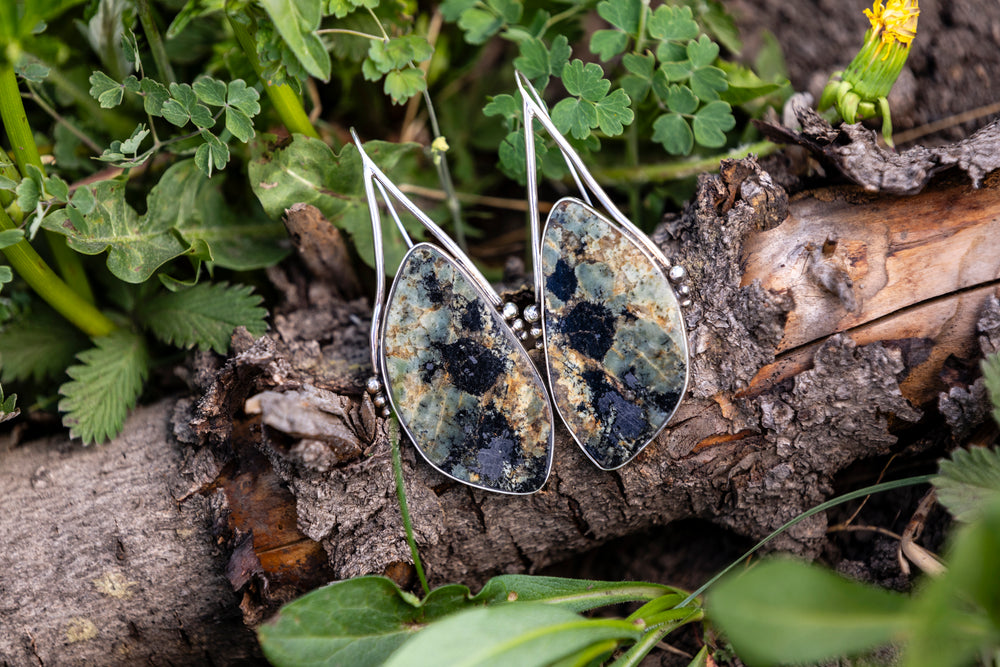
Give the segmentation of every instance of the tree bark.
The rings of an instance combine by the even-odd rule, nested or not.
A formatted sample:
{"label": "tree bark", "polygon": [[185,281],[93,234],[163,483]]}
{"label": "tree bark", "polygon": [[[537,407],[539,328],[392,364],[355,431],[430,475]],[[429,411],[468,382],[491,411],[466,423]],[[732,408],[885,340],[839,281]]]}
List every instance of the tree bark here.
{"label": "tree bark", "polygon": [[181,472],[182,453],[168,430],[169,402],[138,409],[128,420],[123,434],[107,445],[85,448],[60,436],[30,443],[0,454],[0,535],[4,536],[0,559],[0,664],[5,666],[179,664],[257,664],[262,661],[252,632],[244,625],[237,595],[220,572],[225,560],[211,530],[209,500],[197,496],[178,502],[190,483]]}

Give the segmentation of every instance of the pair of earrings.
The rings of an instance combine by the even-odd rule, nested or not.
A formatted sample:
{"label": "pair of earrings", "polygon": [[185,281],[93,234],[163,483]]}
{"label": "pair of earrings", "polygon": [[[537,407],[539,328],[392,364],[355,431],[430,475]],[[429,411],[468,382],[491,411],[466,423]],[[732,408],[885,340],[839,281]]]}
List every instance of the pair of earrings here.
{"label": "pair of earrings", "polygon": [[[550,119],[539,94],[519,71],[516,76],[523,103],[535,301],[520,318],[516,305],[504,303],[460,248],[385,176],[353,137],[362,159],[364,183],[373,225],[377,288],[371,331],[372,363],[376,373],[366,387],[385,417],[394,409],[404,430],[430,465],[451,478],[487,491],[529,495],[543,487],[552,465],[554,427],[552,404],[575,440],[597,467],[612,471],[634,458],[668,423],[686,390],[689,362],[681,306],[670,284],[684,280],[683,267],[671,266],[654,243],[618,210]],[[558,201],[540,230],[533,129],[535,119],[550,134],[564,158],[583,198],[566,197]],[[408,247],[386,300],[380,217],[376,187]],[[439,244],[411,242],[391,201],[409,210]],[[531,338],[544,350],[549,390],[520,342]],[[591,195],[608,215],[595,210]]]}

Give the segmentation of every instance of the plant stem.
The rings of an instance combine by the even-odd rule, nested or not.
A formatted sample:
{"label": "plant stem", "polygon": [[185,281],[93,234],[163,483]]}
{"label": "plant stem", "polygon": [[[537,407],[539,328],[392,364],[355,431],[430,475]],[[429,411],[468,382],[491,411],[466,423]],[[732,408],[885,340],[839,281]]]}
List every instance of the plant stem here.
{"label": "plant stem", "polygon": [[403,523],[406,539],[412,555],[415,569],[425,595],[427,595],[430,591],[414,537],[412,522],[409,513],[402,467],[400,445],[401,435],[397,422],[393,418],[393,431],[390,435],[393,470],[395,479],[396,491]]}
{"label": "plant stem", "polygon": [[114,109],[102,109],[96,100],[90,96],[88,91],[80,87],[62,73],[60,69],[48,65],[45,61],[38,59],[40,63],[48,67],[50,71],[46,79],[72,99],[77,106],[82,117],[100,118],[103,125],[105,125],[110,135],[115,136],[129,135],[136,124],[131,119]]}
{"label": "plant stem", "polygon": [[596,168],[590,171],[600,183],[622,186],[628,186],[634,184],[664,182],[696,175],[703,172],[717,169],[722,159],[741,159],[751,154],[766,155],[776,152],[780,146],[765,140],[732,149],[725,154],[685,161],[602,169]]}
{"label": "plant stem", "polygon": [[[117,327],[114,323],[73,290],[51,270],[25,239],[16,244],[3,249],[2,251],[18,275],[46,302],[70,322],[90,337],[100,337],[109,335]],[[0,209],[0,231],[17,228],[4,210]]]}
{"label": "plant stem", "polygon": [[[29,164],[35,166],[44,174],[45,170],[26,115],[13,66],[9,63],[1,63],[0,68],[0,117],[12,147],[14,160],[22,177],[28,174],[27,168]],[[94,297],[85,273],[79,256],[66,246],[65,238],[57,233],[46,232],[46,236],[58,267],[63,278],[71,290],[91,304],[94,304]]]}
{"label": "plant stem", "polygon": [[100,155],[102,151],[99,145],[85,133],[67,120],[47,103],[35,89],[28,83],[29,93],[22,94],[22,98],[26,96],[30,99],[58,123],[64,126],[96,155]]}
{"label": "plant stem", "polygon": [[266,80],[263,75],[263,70],[256,52],[254,40],[247,28],[232,17],[227,10],[227,17],[234,33],[249,62],[261,81],[272,104],[288,131],[319,139],[319,134],[310,121],[303,107],[300,98],[291,87],[285,84],[277,85]]}
{"label": "plant stem", "polygon": [[137,0],[136,7],[139,19],[161,76],[167,85],[176,82],[176,78],[165,49],[164,41],[151,12],[149,0]]}
{"label": "plant stem", "polygon": [[374,41],[383,41],[383,38],[376,35],[348,29],[334,28],[330,28],[326,29],[315,30],[316,34],[341,34],[359,37]]}

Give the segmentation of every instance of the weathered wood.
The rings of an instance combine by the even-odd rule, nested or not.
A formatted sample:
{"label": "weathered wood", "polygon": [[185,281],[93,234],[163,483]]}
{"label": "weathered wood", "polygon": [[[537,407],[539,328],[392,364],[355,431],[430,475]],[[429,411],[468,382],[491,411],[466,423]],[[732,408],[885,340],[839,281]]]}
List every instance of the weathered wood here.
{"label": "weathered wood", "polygon": [[206,664],[223,665],[256,664],[261,660],[253,635],[245,626],[238,606],[239,598],[221,572],[226,561],[212,533],[209,501],[198,496],[178,503],[189,483],[181,471],[183,454],[167,429],[169,401],[137,410],[130,418],[122,435],[106,445],[86,448],[63,437],[34,442],[0,454],[0,537],[0,664],[12,667],[63,665]]}

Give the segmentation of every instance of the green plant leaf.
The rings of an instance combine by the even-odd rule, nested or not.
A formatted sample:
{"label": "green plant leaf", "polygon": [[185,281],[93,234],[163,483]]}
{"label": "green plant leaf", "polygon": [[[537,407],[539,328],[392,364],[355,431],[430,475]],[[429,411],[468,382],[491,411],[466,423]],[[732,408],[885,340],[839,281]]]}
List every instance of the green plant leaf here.
{"label": "green plant leaf", "polygon": [[28,81],[34,83],[42,83],[49,74],[52,69],[38,62],[28,62],[15,68],[16,73]]}
{"label": "green plant leaf", "polygon": [[690,7],[681,7],[662,5],[650,15],[648,27],[650,35],[656,39],[663,40],[690,40],[697,38],[699,30],[697,24],[693,19],[693,15]]}
{"label": "green plant leaf", "polygon": [[[253,160],[248,168],[251,185],[268,216],[276,219],[293,203],[306,203],[316,206],[332,224],[348,233],[363,260],[374,267],[374,253],[370,219],[361,176],[361,163],[355,147],[348,143],[337,156],[323,141],[296,135],[290,144],[266,156]],[[423,150],[418,144],[396,144],[375,141],[365,144],[365,150],[396,183],[418,181],[417,159]],[[407,249],[389,215],[382,215],[383,235],[387,272],[394,273]],[[421,234],[421,227],[404,215],[402,221],[417,239]]]}
{"label": "green plant leaf", "polygon": [[689,84],[692,90],[699,99],[706,102],[714,101],[719,99],[719,93],[726,90],[728,87],[725,72],[719,68],[712,66],[702,67],[691,72]]}
{"label": "green plant leaf", "polygon": [[636,641],[642,633],[630,622],[614,619],[588,619],[568,610],[549,605],[528,602],[461,611],[430,625],[405,643],[385,663],[386,667],[417,667],[453,664],[541,666],[549,664],[607,640]]}
{"label": "green plant leaf", "polygon": [[578,59],[568,63],[562,73],[562,80],[567,92],[571,95],[579,97],[584,100],[596,103],[605,97],[611,85],[610,81],[603,78],[603,71],[600,66],[595,63],[584,63]]}
{"label": "green plant leaf", "polygon": [[696,113],[692,123],[696,142],[700,145],[714,148],[724,146],[726,141],[725,132],[735,127],[735,119],[732,114],[730,105],[719,100],[706,105]]}
{"label": "green plant leaf", "polygon": [[158,226],[140,218],[136,212],[125,200],[123,181],[100,181],[92,186],[94,198],[94,209],[82,217],[86,227],[81,228],[70,220],[65,209],[54,212],[45,218],[42,227],[66,235],[68,245],[73,249],[86,255],[97,255],[109,249],[107,264],[110,271],[121,280],[131,283],[144,282],[162,264],[184,253],[187,249],[166,227]]}
{"label": "green plant leaf", "polygon": [[165,101],[161,109],[164,118],[176,126],[181,127],[189,121],[201,129],[214,127],[215,122],[208,108],[199,102],[196,94],[191,85],[184,83],[180,84],[171,83],[169,88],[171,99]]}
{"label": "green plant leaf", "polygon": [[390,96],[394,104],[402,104],[415,95],[425,90],[427,86],[423,71],[415,68],[390,71],[385,77],[384,88],[384,93]]}
{"label": "green plant leaf", "polygon": [[147,219],[145,224],[154,228],[171,230],[192,248],[205,248],[202,258],[225,268],[242,271],[266,267],[275,264],[288,254],[284,225],[267,217],[254,201],[231,205],[223,193],[225,183],[220,176],[209,179],[190,159],[175,163],[165,171],[147,200]]}
{"label": "green plant leaf", "polygon": [[617,136],[623,133],[624,125],[630,125],[634,119],[634,113],[630,107],[631,101],[625,91],[621,89],[617,89],[595,104],[598,126],[603,133],[609,136]]}
{"label": "green plant leaf", "polygon": [[691,41],[687,44],[686,51],[687,56],[694,68],[704,67],[712,64],[718,56],[719,52],[719,46],[713,42],[705,35],[701,35],[697,41]]}
{"label": "green plant leaf", "polygon": [[544,85],[550,76],[561,76],[572,50],[568,44],[568,39],[563,35],[557,35],[552,41],[551,47],[547,47],[543,41],[534,37],[529,37],[520,41],[518,45],[520,55],[514,61],[514,67],[537,85]]}
{"label": "green plant leaf", "polygon": [[89,92],[92,97],[97,100],[102,108],[108,109],[116,107],[121,103],[124,93],[124,86],[100,71],[94,71],[89,80],[91,85]]}
{"label": "green plant leaf", "polygon": [[197,345],[202,350],[211,349],[222,355],[227,354],[233,330],[238,326],[244,326],[255,337],[262,335],[266,330],[266,310],[260,306],[261,296],[254,295],[251,287],[242,285],[230,286],[226,283],[201,283],[190,288],[173,292],[162,292],[142,302],[136,312],[141,322],[161,340],[176,347],[191,348]]}
{"label": "green plant leaf", "polygon": [[594,104],[587,101],[571,97],[560,100],[553,108],[551,114],[552,120],[562,134],[570,133],[578,139],[586,138],[590,133],[590,129],[598,125],[598,116]]}
{"label": "green plant leaf", "polygon": [[63,424],[70,429],[70,437],[80,437],[86,445],[115,437],[120,432],[129,410],[134,407],[148,373],[149,358],[142,336],[127,330],[117,330],[108,336],[94,339],[95,346],[78,354],[76,359],[81,363],[66,368],[71,381],[63,384],[58,391],[63,397],[59,403],[59,409],[63,414]]}
{"label": "green plant leaf", "polygon": [[9,382],[32,380],[39,382],[63,373],[78,352],[88,346],[88,340],[74,327],[50,308],[40,304],[33,304],[31,311],[6,325],[0,335],[0,381]]}
{"label": "green plant leaf", "polygon": [[633,102],[640,103],[644,101],[652,85],[652,81],[656,60],[652,54],[643,54],[643,55],[628,53],[623,56],[622,63],[629,73],[620,78],[621,87]]}
{"label": "green plant leaf", "polygon": [[329,80],[331,69],[331,59],[321,39],[315,32],[320,26],[322,4],[321,0],[259,0],[260,5],[264,8],[285,43],[309,74],[324,81]]}
{"label": "green plant leaf", "polygon": [[909,618],[906,612],[908,598],[900,594],[875,588],[845,579],[827,569],[787,559],[775,559],[760,564],[748,571],[722,580],[708,593],[705,606],[709,617],[726,635],[742,660],[749,665],[763,665],[797,663],[814,663],[860,652],[892,641],[908,628]]}
{"label": "green plant leaf", "polygon": [[496,604],[503,602],[543,602],[577,612],[629,601],[646,600],[662,595],[677,593],[679,589],[663,585],[640,582],[614,582],[531,575],[501,575],[490,579],[472,600],[476,603]]}
{"label": "green plant leaf", "polygon": [[228,147],[220,138],[203,129],[200,134],[205,143],[198,147],[195,154],[194,163],[205,175],[211,177],[213,171],[223,169],[230,159],[230,152]]}
{"label": "green plant leaf", "polygon": [[20,410],[16,406],[17,394],[11,394],[5,397],[2,387],[0,387],[0,423],[7,421],[16,417],[20,414]]}
{"label": "green plant leaf", "polygon": [[201,76],[192,85],[192,90],[200,101],[208,105],[220,107],[226,105],[226,84],[220,80],[205,76]]}
{"label": "green plant leaf", "polygon": [[1000,576],[996,564],[1000,556],[1000,504],[994,500],[986,505],[970,523],[961,526],[953,537],[945,558],[947,569],[945,573],[927,582],[918,592],[914,601],[909,642],[905,649],[902,662],[903,667],[960,667],[965,665],[989,663],[989,656],[996,656],[1000,650]]}
{"label": "green plant leaf", "polygon": [[964,522],[970,522],[981,514],[983,510],[1000,499],[1000,448],[972,447],[968,449],[958,449],[951,453],[951,459],[943,459],[940,463],[939,474],[932,480],[939,502],[946,507],[955,519]]}
{"label": "green plant leaf", "polygon": [[495,34],[503,27],[504,22],[501,17],[489,11],[476,7],[472,7],[461,12],[457,22],[459,28],[465,32],[465,39],[468,43],[476,45],[481,44]]}
{"label": "green plant leaf", "polygon": [[[409,637],[436,615],[428,613],[413,596],[402,592],[392,581],[383,577],[362,577],[334,583],[316,590],[283,607],[277,617],[257,629],[263,653],[275,667],[309,664],[348,665],[359,667],[380,665]],[[438,605],[436,611],[451,611],[451,607]]]}
{"label": "green plant leaf", "polygon": [[720,92],[720,99],[734,106],[744,104],[752,100],[769,95],[787,85],[787,79],[779,82],[768,82],[761,79],[750,69],[737,64],[721,61],[718,66],[725,72],[728,86],[726,90]]}
{"label": "green plant leaf", "polygon": [[521,111],[520,103],[510,94],[501,94],[491,98],[483,109],[484,115],[488,117],[493,116],[501,116],[505,118],[509,118],[517,116]]}
{"label": "green plant leaf", "polygon": [[151,115],[156,116],[162,116],[162,108],[164,104],[170,97],[169,90],[163,85],[148,77],[144,77],[140,83],[140,91],[143,96],[144,110]]}
{"label": "green plant leaf", "polygon": [[612,25],[630,35],[637,34],[642,8],[642,0],[604,0],[597,5],[598,14]]}
{"label": "green plant leaf", "polygon": [[589,46],[591,52],[598,55],[602,61],[606,61],[623,52],[627,48],[629,38],[627,34],[618,30],[597,30],[592,34]]}
{"label": "green plant leaf", "polygon": [[693,149],[694,135],[686,119],[678,113],[671,113],[659,116],[653,124],[654,133],[652,139],[662,145],[671,155],[686,155]]}
{"label": "green plant leaf", "polygon": [[693,114],[699,105],[699,100],[687,86],[682,86],[674,84],[668,87],[665,101],[671,111],[681,114]]}

